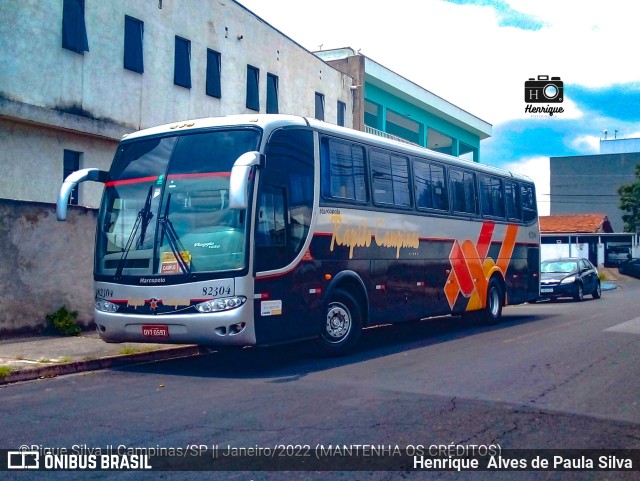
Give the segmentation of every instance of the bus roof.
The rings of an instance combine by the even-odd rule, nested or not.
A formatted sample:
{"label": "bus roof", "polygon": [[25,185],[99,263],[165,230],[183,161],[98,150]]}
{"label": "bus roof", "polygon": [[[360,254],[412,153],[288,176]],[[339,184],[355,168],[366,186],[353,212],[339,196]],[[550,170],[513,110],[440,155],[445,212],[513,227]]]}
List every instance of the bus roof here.
{"label": "bus roof", "polygon": [[383,148],[392,148],[407,154],[440,161],[465,168],[470,168],[476,171],[499,175],[529,182],[533,182],[528,176],[511,172],[500,168],[462,159],[408,143],[386,138],[344,127],[339,126],[315,119],[299,116],[280,114],[241,114],[225,116],[201,118],[175,122],[141,130],[123,136],[122,140],[129,140],[179,131],[199,130],[205,128],[232,126],[257,126],[266,131],[270,131],[276,128],[288,126],[310,127],[317,131],[359,141]]}

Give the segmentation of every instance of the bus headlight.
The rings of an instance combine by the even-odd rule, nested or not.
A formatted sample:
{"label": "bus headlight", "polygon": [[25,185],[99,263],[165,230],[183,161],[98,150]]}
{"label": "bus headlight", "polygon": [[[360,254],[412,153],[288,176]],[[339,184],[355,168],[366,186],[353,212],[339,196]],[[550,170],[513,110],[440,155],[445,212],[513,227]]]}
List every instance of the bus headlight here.
{"label": "bus headlight", "polygon": [[236,296],[238,297],[233,297],[217,299],[206,301],[195,305],[195,307],[198,311],[202,313],[206,313],[224,311],[236,308],[242,306],[246,301],[246,297],[240,296]]}
{"label": "bus headlight", "polygon": [[106,300],[101,299],[103,300],[96,300],[95,303],[95,308],[100,311],[105,312],[113,313],[117,311],[119,309],[118,305]]}

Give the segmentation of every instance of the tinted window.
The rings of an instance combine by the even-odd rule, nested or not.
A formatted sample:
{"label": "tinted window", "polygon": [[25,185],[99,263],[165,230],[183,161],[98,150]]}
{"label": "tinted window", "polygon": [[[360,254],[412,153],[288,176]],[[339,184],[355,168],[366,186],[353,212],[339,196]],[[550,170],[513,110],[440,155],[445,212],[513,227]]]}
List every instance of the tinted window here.
{"label": "tinted window", "polygon": [[354,201],[363,203],[367,201],[365,174],[365,156],[363,147],[358,145],[331,139],[325,139],[322,146],[322,192],[325,197],[343,200]]}
{"label": "tinted window", "polygon": [[523,214],[523,218],[524,222],[530,222],[536,219],[537,215],[536,201],[535,192],[533,185],[522,185],[521,190],[521,194]]}
{"label": "tinted window", "polygon": [[522,214],[520,196],[520,191],[519,187],[517,183],[507,181],[505,184],[505,200],[506,214],[508,219],[515,220],[522,220]]}
{"label": "tinted window", "polygon": [[402,207],[410,207],[410,200],[408,176],[408,159],[404,157],[392,155],[382,151],[372,150],[370,156],[370,161],[372,177],[372,189],[374,202],[381,204],[390,204]]}
{"label": "tinted window", "polygon": [[503,184],[502,180],[496,177],[486,176],[480,176],[480,196],[483,215],[487,216],[503,218],[505,217],[505,212],[503,188]]}
{"label": "tinted window", "polygon": [[470,172],[454,169],[450,169],[450,181],[452,200],[452,206],[454,212],[470,214],[477,214],[476,198],[475,175]]}
{"label": "tinted window", "polygon": [[446,211],[448,211],[449,207],[447,188],[445,181],[444,166],[418,161],[413,162],[416,205],[420,208],[436,209]]}
{"label": "tinted window", "polygon": [[266,152],[266,166],[260,173],[256,234],[256,271],[272,270],[285,267],[300,253],[309,231],[313,201],[313,135],[311,131],[294,129],[277,130],[271,135]]}

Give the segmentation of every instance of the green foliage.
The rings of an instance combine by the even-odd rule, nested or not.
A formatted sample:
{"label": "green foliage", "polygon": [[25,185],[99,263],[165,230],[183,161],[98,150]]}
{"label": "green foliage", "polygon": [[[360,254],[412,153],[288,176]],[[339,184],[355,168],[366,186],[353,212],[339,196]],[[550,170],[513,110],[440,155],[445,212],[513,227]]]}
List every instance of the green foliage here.
{"label": "green foliage", "polygon": [[10,366],[0,366],[0,378],[3,378],[8,376],[13,370]]}
{"label": "green foliage", "polygon": [[622,185],[618,190],[620,197],[619,206],[622,211],[626,212],[622,217],[625,224],[624,227],[625,232],[640,232],[640,165],[636,165],[635,174],[637,179],[634,183]]}
{"label": "green foliage", "polygon": [[78,315],[77,311],[70,311],[64,306],[63,306],[56,311],[46,316],[47,325],[57,333],[68,336],[77,336],[81,331],[81,327],[75,322]]}

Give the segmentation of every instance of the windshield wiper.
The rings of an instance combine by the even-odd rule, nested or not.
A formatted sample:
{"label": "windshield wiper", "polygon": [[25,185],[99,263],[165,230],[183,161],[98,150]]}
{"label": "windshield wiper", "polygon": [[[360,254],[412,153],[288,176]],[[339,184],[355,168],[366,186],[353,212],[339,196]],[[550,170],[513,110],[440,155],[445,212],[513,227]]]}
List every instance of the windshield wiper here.
{"label": "windshield wiper", "polygon": [[137,217],[118,264],[115,275],[116,278],[121,277],[125,262],[134,240],[137,232],[141,227],[141,232],[137,243],[137,247],[141,247],[143,243],[149,223],[153,216],[151,212],[151,202],[153,186],[150,186],[144,206],[138,213]]}
{"label": "windshield wiper", "polygon": [[167,198],[164,215],[158,221],[161,228],[161,234],[160,245],[162,245],[164,236],[166,233],[167,240],[174,256],[183,273],[188,275],[192,272],[187,262],[183,258],[181,253],[185,250],[181,244],[172,222],[168,219],[170,206],[171,194],[169,194]]}

